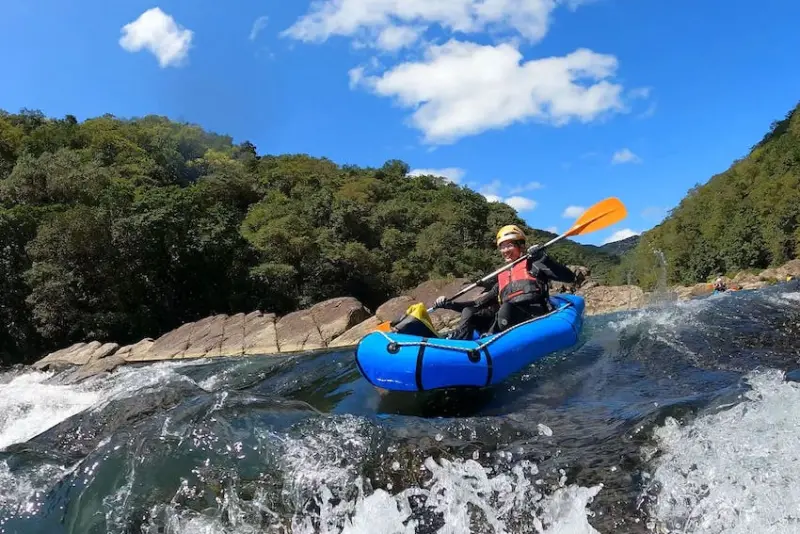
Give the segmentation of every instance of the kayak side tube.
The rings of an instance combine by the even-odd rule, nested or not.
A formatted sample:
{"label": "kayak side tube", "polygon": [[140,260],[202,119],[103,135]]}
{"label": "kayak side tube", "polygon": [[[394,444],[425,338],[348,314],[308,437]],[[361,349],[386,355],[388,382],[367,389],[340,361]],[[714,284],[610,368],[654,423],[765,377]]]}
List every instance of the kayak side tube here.
{"label": "kayak side tube", "polygon": [[550,296],[554,311],[515,326],[503,332],[475,340],[454,340],[438,338],[428,338],[396,333],[373,332],[362,338],[356,349],[356,361],[361,373],[373,386],[393,391],[423,391],[441,388],[468,387],[484,387],[501,382],[510,375],[551,353],[568,348],[575,344],[582,328],[585,302],[582,297],[574,295]]}

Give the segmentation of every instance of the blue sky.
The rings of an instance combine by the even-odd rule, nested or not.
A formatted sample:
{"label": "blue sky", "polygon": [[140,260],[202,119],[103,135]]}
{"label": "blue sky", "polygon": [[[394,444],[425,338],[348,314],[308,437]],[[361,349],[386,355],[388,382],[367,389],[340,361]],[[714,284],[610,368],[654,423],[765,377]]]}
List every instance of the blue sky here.
{"label": "blue sky", "polygon": [[726,169],[800,100],[799,33],[800,2],[722,2],[626,0],[389,0],[263,1],[123,2],[33,0],[4,4],[0,18],[0,45],[4,60],[0,107],[13,112],[27,106],[57,117],[72,113],[82,120],[108,112],[121,117],[161,114],[255,143],[260,153],[306,153],[344,163],[375,167],[390,159],[403,159],[414,169],[430,169],[512,205],[533,227],[566,230],[582,208],[608,196],[618,196],[630,209],[627,220],[579,241],[595,244],[653,227],[695,185]]}

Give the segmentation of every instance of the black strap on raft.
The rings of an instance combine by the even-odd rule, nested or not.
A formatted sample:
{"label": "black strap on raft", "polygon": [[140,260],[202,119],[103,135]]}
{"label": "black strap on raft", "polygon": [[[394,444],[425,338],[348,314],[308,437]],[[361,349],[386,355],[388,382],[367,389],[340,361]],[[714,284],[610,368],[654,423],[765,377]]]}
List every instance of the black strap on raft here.
{"label": "black strap on raft", "polygon": [[491,384],[493,373],[493,363],[492,358],[489,352],[487,347],[484,347],[483,350],[486,360],[487,373],[487,377],[485,385],[487,388]]}
{"label": "black strap on raft", "polygon": [[425,349],[426,348],[428,339],[427,338],[423,338],[420,344],[416,364],[416,369],[415,376],[416,384],[418,391],[424,391],[422,380],[423,361],[423,357]]}

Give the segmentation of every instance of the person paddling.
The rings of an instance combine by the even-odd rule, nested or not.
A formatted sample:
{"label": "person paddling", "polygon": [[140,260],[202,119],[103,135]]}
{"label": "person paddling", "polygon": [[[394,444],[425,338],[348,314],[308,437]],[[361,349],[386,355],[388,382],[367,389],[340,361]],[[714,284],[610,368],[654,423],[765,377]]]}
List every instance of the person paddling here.
{"label": "person paddling", "polygon": [[[555,281],[573,284],[576,278],[572,271],[549,257],[540,245],[534,245],[527,249],[528,258],[498,275],[495,283],[489,290],[470,302],[451,302],[444,296],[439,296],[434,303],[437,308],[443,308],[461,312],[461,318],[457,326],[447,337],[451,339],[472,339],[473,328],[481,332],[493,333],[500,332],[535,317],[543,315],[550,311],[548,282]],[[526,242],[526,235],[517,225],[505,225],[496,234],[496,244],[506,263],[511,263],[522,256]]]}
{"label": "person paddling", "polygon": [[727,290],[727,287],[722,277],[718,277],[715,281],[714,286],[714,290],[715,290],[719,292],[723,292]]}

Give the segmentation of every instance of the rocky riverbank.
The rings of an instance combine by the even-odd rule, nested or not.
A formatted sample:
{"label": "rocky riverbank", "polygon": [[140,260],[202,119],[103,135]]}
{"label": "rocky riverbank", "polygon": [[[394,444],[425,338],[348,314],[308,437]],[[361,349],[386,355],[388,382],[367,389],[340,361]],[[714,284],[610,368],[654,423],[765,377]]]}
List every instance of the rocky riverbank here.
{"label": "rocky riverbank", "polygon": [[[351,346],[381,322],[398,318],[412,303],[421,302],[430,307],[438,295],[453,294],[471,281],[466,279],[427,281],[407,294],[391,299],[372,312],[352,297],[341,297],[321,302],[309,308],[278,317],[274,314],[257,311],[245,314],[211,316],[182,326],[155,339],[147,338],[128,346],[96,341],[76,344],[49,354],[32,365],[41,370],[74,368],[74,379],[80,380],[99,373],[111,371],[121,365],[136,363],[179,359],[285,353]],[[587,316],[646,306],[654,297],[637,286],[602,286],[593,281],[587,267],[569,266],[577,275],[576,293],[585,297]],[[741,272],[734,277],[725,279],[729,287],[736,289],[757,289],[789,277],[800,277],[800,260],[793,260],[782,266],[756,273]],[[711,284],[705,284],[672,287],[666,298],[685,299],[706,295],[712,291]],[[437,329],[450,328],[457,320],[460,314],[449,310],[437,310],[430,315]],[[458,299],[471,300],[482,291],[477,288]],[[557,284],[553,292],[562,290]]]}

